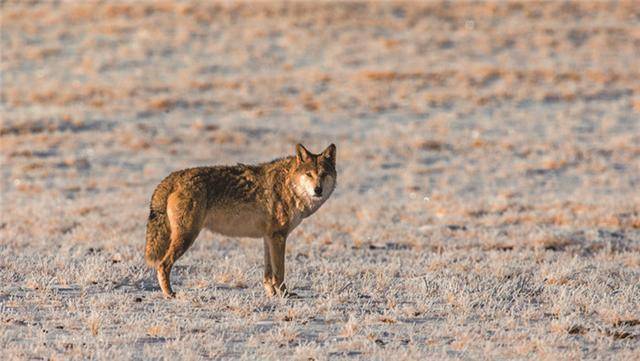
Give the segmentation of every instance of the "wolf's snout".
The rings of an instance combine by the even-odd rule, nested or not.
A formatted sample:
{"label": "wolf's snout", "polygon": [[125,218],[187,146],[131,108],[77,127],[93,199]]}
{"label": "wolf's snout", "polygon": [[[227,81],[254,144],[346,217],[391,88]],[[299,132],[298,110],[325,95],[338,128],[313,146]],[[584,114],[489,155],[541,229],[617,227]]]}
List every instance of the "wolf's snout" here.
{"label": "wolf's snout", "polygon": [[320,186],[314,188],[315,196],[321,196],[322,194],[322,187],[318,187]]}

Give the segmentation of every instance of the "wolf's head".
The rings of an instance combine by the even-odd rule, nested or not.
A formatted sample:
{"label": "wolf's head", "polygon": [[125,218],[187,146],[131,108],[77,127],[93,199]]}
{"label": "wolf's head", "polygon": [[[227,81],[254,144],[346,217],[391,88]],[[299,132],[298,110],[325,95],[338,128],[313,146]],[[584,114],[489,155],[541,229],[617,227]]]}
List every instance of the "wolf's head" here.
{"label": "wolf's head", "polygon": [[318,203],[318,206],[328,198],[333,191],[335,187],[337,175],[336,168],[336,146],[332,144],[319,154],[314,154],[310,152],[301,144],[296,144],[296,150],[295,165],[293,177],[294,185],[296,193],[313,204]]}

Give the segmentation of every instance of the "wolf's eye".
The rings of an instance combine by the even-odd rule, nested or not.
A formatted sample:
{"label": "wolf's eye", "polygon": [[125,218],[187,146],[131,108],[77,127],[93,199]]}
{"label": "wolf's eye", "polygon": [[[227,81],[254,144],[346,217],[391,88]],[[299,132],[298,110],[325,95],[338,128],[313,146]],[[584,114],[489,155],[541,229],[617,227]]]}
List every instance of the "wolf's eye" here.
{"label": "wolf's eye", "polygon": [[310,172],[306,172],[306,176],[311,177],[312,177],[312,173]]}

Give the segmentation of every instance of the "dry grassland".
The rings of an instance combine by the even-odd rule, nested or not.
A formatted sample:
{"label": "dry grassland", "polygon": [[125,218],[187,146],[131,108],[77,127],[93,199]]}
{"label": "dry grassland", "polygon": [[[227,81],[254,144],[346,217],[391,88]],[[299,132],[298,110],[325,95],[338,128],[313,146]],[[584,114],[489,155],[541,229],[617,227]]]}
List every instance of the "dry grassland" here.
{"label": "dry grassland", "polygon": [[[41,2],[1,2],[0,348],[4,359],[148,359],[163,358],[320,359],[640,359],[640,8],[638,2],[346,3],[243,4],[175,1]],[[142,253],[149,197],[155,185],[172,170],[199,165],[259,162],[290,153],[298,140],[317,151],[334,141],[338,146],[339,187],[325,206],[291,235],[287,250],[287,282],[303,299],[267,299],[261,286],[262,248],[260,240],[224,238],[205,232],[173,271],[177,300],[164,301],[151,271],[145,267]]]}

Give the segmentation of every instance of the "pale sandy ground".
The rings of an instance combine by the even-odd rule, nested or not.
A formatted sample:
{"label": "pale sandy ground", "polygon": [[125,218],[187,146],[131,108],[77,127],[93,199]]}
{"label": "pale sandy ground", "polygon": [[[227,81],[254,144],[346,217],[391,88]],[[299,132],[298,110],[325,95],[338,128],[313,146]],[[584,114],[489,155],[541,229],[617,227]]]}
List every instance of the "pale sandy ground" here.
{"label": "pale sandy ground", "polygon": [[[640,358],[640,7],[637,2],[557,3],[461,3],[248,5],[176,2],[40,3],[2,1],[1,74],[0,347],[3,359],[87,358],[134,359],[164,358],[323,359],[567,359],[590,358],[629,360]],[[172,170],[197,165],[263,161],[291,153],[298,140],[317,151],[334,141],[338,147],[339,187],[330,201],[292,234],[287,251],[287,283],[304,296],[301,300],[267,299],[261,287],[262,248],[260,240],[223,238],[205,232],[173,271],[177,300],[164,301],[142,257],[148,200],[155,185]]]}

